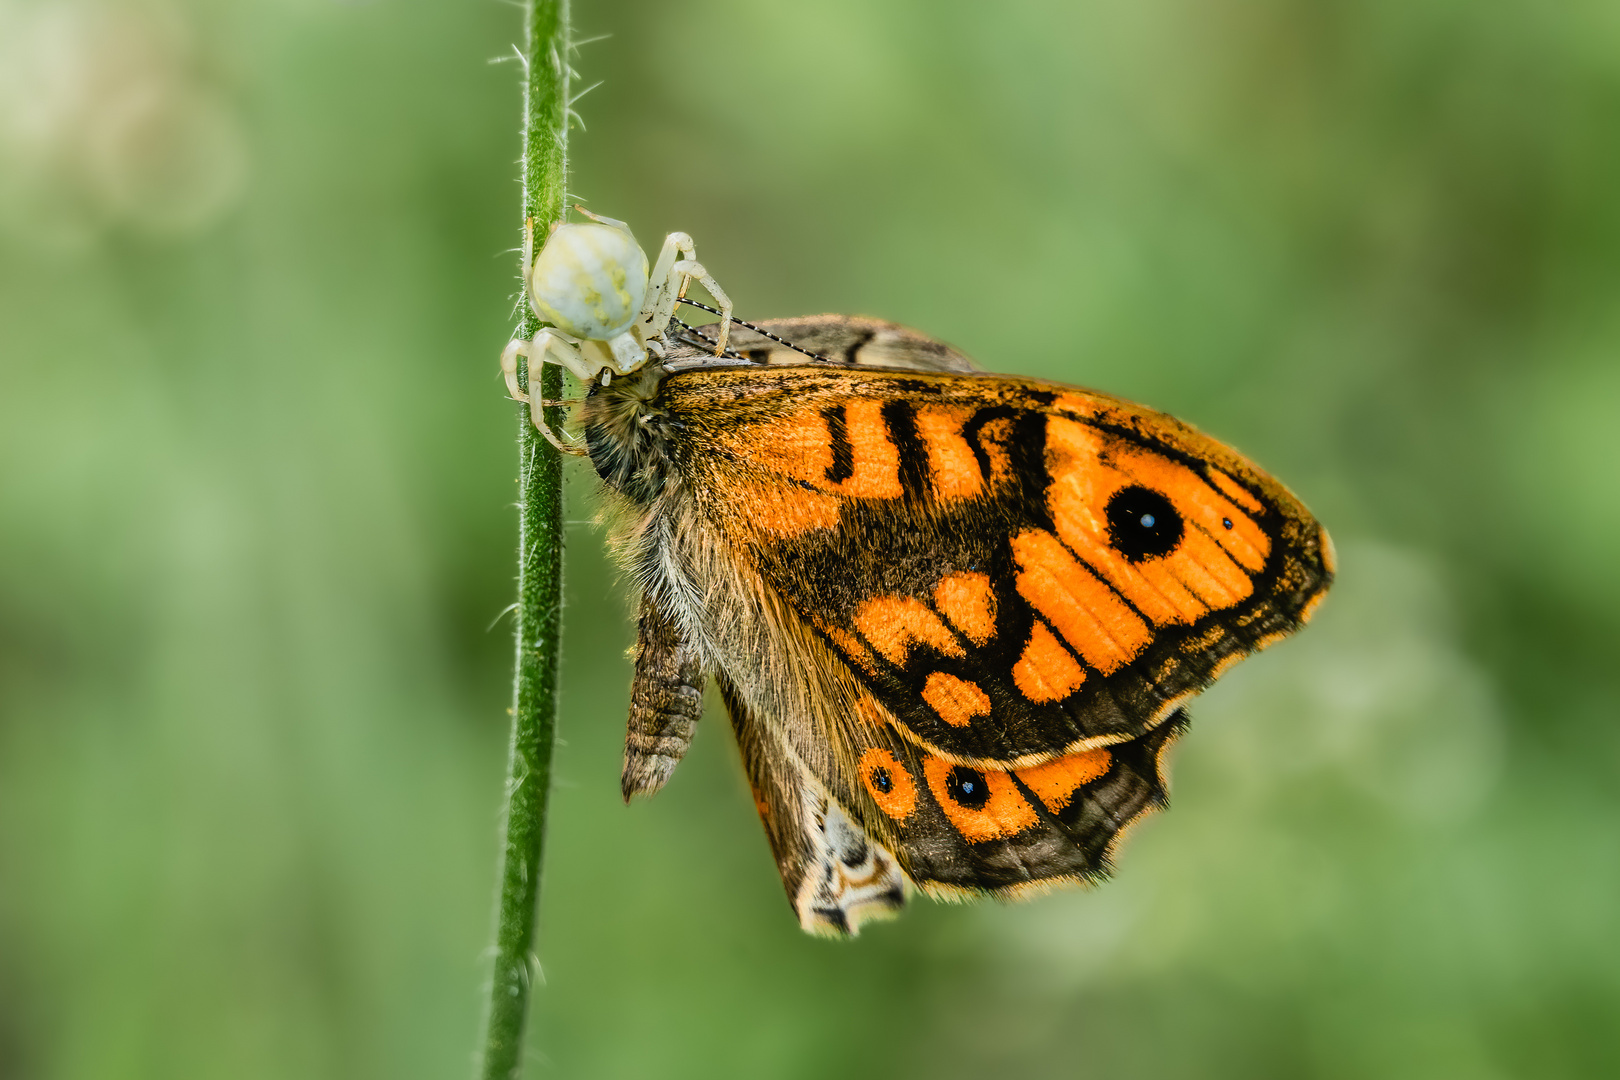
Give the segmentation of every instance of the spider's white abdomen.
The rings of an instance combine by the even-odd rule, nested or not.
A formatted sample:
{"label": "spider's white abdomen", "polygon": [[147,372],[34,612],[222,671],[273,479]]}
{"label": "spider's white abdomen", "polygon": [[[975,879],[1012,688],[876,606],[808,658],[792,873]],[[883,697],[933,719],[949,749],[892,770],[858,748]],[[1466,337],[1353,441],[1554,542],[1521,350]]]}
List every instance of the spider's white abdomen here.
{"label": "spider's white abdomen", "polygon": [[[548,403],[528,389],[538,386],[545,363],[561,364],[584,383],[599,379],[605,387],[614,375],[626,375],[643,366],[651,356],[665,356],[664,333],[691,280],[699,281],[719,306],[721,321],[713,355],[723,356],[731,318],[731,300],[697,260],[692,237],[679,232],[667,235],[653,270],[625,223],[577,209],[592,222],[560,225],[552,230],[539,254],[525,269],[525,283],[534,314],[545,324],[530,339],[516,338],[502,352],[501,365],[510,396],[528,404],[535,429],[561,451],[581,453],[558,439],[546,423],[542,410]],[[527,358],[529,387],[520,386],[519,358]],[[527,263],[534,239],[532,219],[526,228],[525,259]]]}
{"label": "spider's white abdomen", "polygon": [[641,313],[648,285],[648,258],[627,231],[604,224],[584,223],[560,225],[547,240],[532,269],[532,295],[538,316],[568,335],[584,340],[610,340],[626,332]]}

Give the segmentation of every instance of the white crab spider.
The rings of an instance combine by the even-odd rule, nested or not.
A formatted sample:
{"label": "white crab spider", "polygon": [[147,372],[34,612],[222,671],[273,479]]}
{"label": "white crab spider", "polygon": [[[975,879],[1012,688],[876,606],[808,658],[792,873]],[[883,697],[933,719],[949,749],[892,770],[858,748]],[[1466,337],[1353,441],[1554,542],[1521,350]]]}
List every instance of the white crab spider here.
{"label": "white crab spider", "polygon": [[[544,421],[538,393],[544,363],[561,364],[583,381],[628,374],[664,352],[663,336],[676,306],[695,277],[713,297],[721,311],[716,357],[725,353],[732,307],[729,298],[695,257],[693,238],[682,232],[668,234],[649,275],[647,258],[624,223],[575,207],[592,221],[557,225],[532,263],[532,226],[525,247],[525,286],[534,315],[551,325],[538,331],[531,340],[515,339],[502,351],[501,365],[511,397],[529,403],[531,419],[538,431],[560,450],[572,453],[584,452],[560,442]],[[522,393],[517,380],[517,357],[526,356],[530,394]]]}

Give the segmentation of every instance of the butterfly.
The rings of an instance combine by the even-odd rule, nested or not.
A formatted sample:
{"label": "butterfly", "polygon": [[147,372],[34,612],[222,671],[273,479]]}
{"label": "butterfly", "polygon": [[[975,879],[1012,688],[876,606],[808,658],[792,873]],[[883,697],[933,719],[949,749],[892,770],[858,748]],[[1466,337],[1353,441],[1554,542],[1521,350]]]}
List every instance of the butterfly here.
{"label": "butterfly", "polygon": [[1164,753],[1187,725],[1186,703],[1235,662],[1302,627],[1333,581],[1333,550],[1326,532],[1287,489],[1233,450],[1168,416],[1105,394],[1044,381],[983,373],[954,348],[882,320],[824,314],[736,328],[672,326],[644,367],[620,374],[600,360],[576,416],[605,497],[616,549],[642,594],[621,787],[625,800],[658,792],[690,746],[709,678],[717,683],[788,898],[805,931],[840,937],[901,909],[914,888],[937,898],[1016,897],[1104,877],[1122,833],[1165,801]]}

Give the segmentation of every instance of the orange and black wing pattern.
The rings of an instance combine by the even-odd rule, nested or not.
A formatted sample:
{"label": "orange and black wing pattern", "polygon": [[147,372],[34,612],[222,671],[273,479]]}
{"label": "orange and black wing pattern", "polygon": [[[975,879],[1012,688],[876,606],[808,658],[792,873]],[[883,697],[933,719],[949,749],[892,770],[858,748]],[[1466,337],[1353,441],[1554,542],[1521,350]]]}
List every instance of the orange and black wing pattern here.
{"label": "orange and black wing pattern", "polygon": [[[957,900],[987,893],[1010,899],[1062,885],[1096,881],[1111,871],[1110,857],[1122,834],[1146,813],[1166,805],[1163,754],[1187,724],[1184,710],[1138,738],[1065,756],[1042,765],[1018,769],[981,768],[949,762],[904,739],[891,724],[868,725],[853,735],[853,787],[830,784],[796,761],[722,676],[721,687],[758,808],[789,896],[804,929],[813,933],[852,934],[867,919],[891,916],[904,904],[905,891],[891,868],[896,860],[908,879],[934,897]],[[838,803],[821,793],[829,787],[843,787]],[[860,710],[881,717],[881,707]]]}
{"label": "orange and black wing pattern", "polygon": [[1186,712],[1178,709],[1169,719],[1144,734],[1120,743],[1075,752],[1038,765],[1014,768],[960,764],[944,758],[902,737],[892,724],[854,730],[857,788],[852,794],[857,812],[873,835],[892,846],[913,882],[935,897],[963,898],[988,892],[1008,899],[1064,884],[1096,881],[1111,871],[1110,857],[1124,831],[1146,814],[1167,804],[1163,754],[1186,727]]}
{"label": "orange and black wing pattern", "polygon": [[908,742],[954,767],[1035,768],[1067,755],[1141,742],[1230,664],[1301,626],[1332,580],[1332,551],[1325,532],[1287,490],[1235,452],[1168,416],[1101,394],[1019,378],[821,366],[712,368],[670,375],[660,389],[661,407],[682,424],[670,464],[767,584],[857,672]]}

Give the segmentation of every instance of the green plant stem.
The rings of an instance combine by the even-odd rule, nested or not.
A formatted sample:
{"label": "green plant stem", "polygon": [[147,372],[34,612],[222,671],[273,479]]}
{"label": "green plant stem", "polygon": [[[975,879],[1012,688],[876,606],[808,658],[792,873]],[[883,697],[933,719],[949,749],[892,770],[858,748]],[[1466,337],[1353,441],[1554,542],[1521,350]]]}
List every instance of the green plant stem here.
{"label": "green plant stem", "polygon": [[[490,983],[479,1075],[486,1080],[510,1080],[521,1075],[530,994],[541,972],[534,944],[556,723],[563,534],[561,457],[529,423],[527,406],[518,405],[520,528],[515,680],[493,971]],[[532,224],[535,245],[539,245],[564,213],[569,69],[569,0],[526,0],[525,52],[528,59],[524,88],[523,220]],[[554,401],[563,392],[560,367],[546,366],[540,387],[525,388]],[[521,334],[531,338],[540,325],[525,301]],[[555,411],[547,415],[554,431],[562,428]]]}

